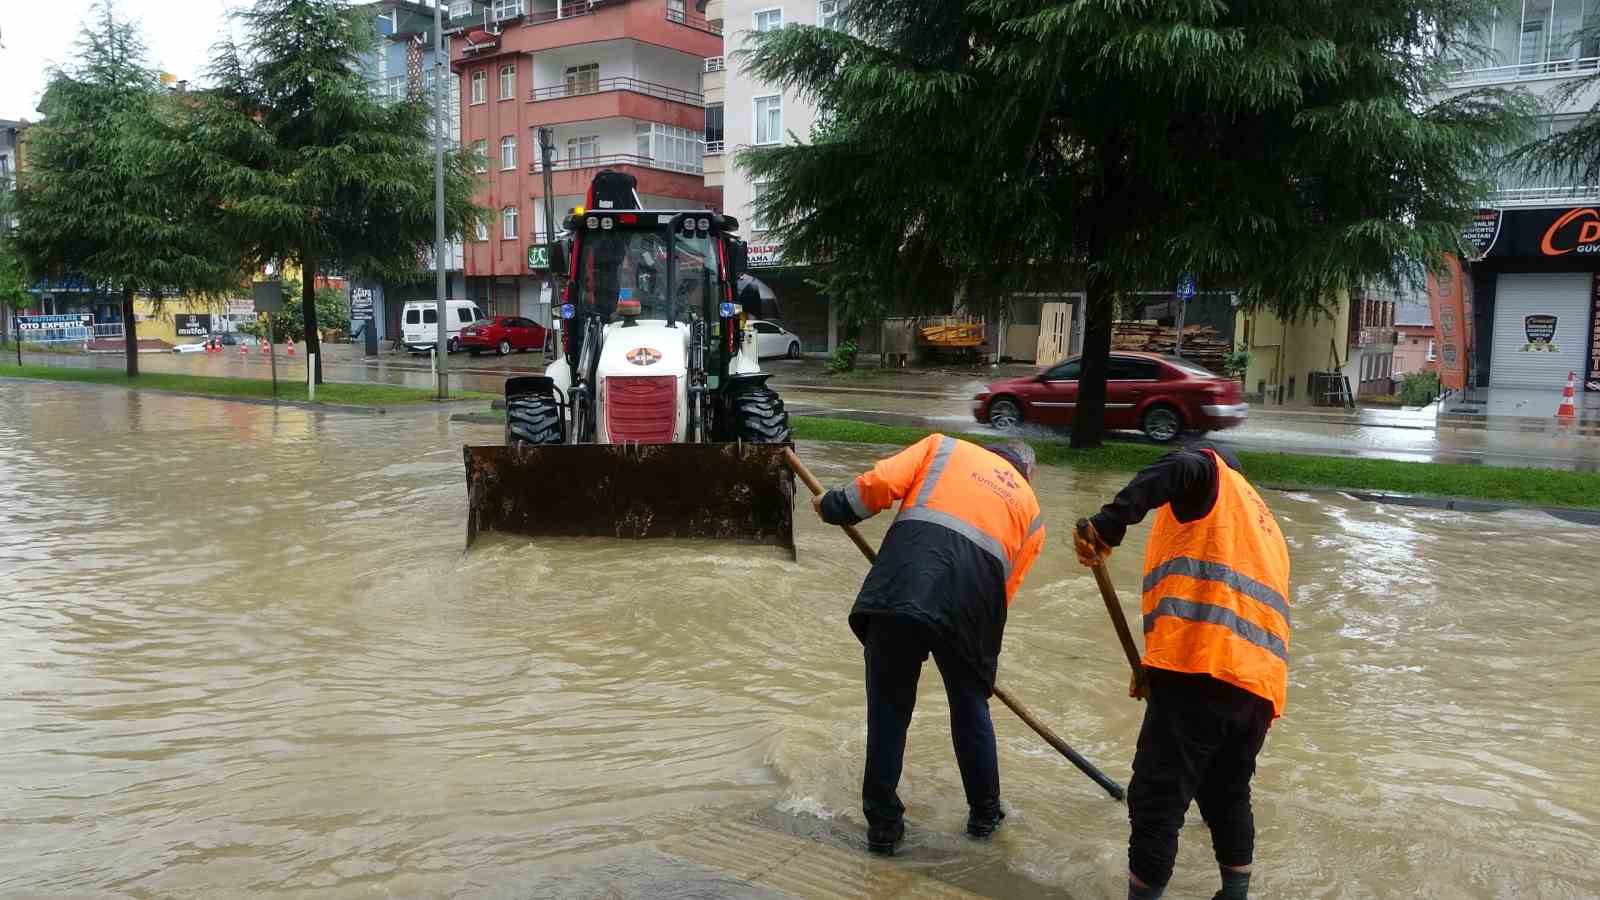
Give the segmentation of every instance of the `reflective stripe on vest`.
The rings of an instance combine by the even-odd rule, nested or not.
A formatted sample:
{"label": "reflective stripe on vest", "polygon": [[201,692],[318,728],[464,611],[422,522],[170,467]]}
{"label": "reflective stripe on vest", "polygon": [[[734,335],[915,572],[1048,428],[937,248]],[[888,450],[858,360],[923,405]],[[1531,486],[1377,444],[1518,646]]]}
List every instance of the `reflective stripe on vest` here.
{"label": "reflective stripe on vest", "polygon": [[1155,629],[1157,620],[1164,616],[1170,616],[1193,622],[1201,622],[1225,627],[1241,638],[1271,653],[1287,662],[1288,652],[1285,642],[1265,629],[1220,606],[1172,597],[1164,597],[1155,605],[1154,609],[1143,617],[1144,630],[1147,635]]}
{"label": "reflective stripe on vest", "polygon": [[1201,580],[1218,582],[1272,608],[1282,616],[1286,624],[1290,622],[1290,609],[1285,599],[1276,591],[1267,585],[1243,575],[1221,563],[1204,561],[1190,557],[1177,557],[1164,562],[1148,573],[1143,581],[1143,592],[1151,593],[1164,578],[1175,575]]}
{"label": "reflective stripe on vest", "polygon": [[853,479],[845,489],[845,496],[852,511],[860,521],[868,519],[877,514],[869,509],[862,496],[859,486]]}
{"label": "reflective stripe on vest", "polygon": [[[1009,582],[1015,562],[1002,541],[976,525],[948,512],[931,508],[927,505],[934,495],[949,463],[961,443],[957,439],[945,436],[941,440],[924,476],[914,493],[903,502],[896,521],[904,520],[929,522],[956,532],[993,557],[1002,565],[1005,579]],[[1043,526],[1042,512],[1031,522],[1029,536]]]}

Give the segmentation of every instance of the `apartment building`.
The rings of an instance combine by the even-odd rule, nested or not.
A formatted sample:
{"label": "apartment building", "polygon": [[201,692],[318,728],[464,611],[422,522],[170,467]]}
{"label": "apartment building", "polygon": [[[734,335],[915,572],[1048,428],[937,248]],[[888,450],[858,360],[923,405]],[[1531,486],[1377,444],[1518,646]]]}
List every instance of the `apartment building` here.
{"label": "apartment building", "polygon": [[[1557,393],[1572,371],[1587,375],[1586,386],[1592,395],[1600,394],[1600,185],[1574,183],[1574,179],[1507,169],[1478,214],[1464,241],[1468,246],[1468,282],[1471,287],[1467,340],[1473,386]],[[1600,4],[1592,0],[1504,0],[1468,43],[1484,47],[1484,53],[1461,52],[1451,85],[1452,92],[1485,85],[1518,87],[1546,102],[1539,133],[1548,134],[1570,128],[1600,100],[1600,91],[1590,87],[1574,98],[1564,96],[1563,89],[1600,71]],[[1450,336],[1440,329],[1441,348],[1454,355]]]}
{"label": "apartment building", "polygon": [[[379,0],[358,7],[372,24],[374,39],[372,49],[357,62],[374,96],[386,104],[415,98],[432,106],[435,90],[434,6],[429,2],[406,0]],[[433,252],[428,252],[421,262],[426,275],[414,281],[400,282],[357,279],[349,287],[363,310],[369,299],[379,340],[392,339],[400,334],[400,315],[406,302],[417,300],[433,301],[437,295]],[[461,297],[466,295],[463,242],[455,240],[446,245],[447,297]],[[445,144],[451,152],[460,145],[460,95],[453,78],[447,77],[445,96]],[[444,39],[447,57],[457,37],[446,20]],[[352,332],[362,326],[360,321],[351,322]],[[429,141],[433,132],[430,118]]]}
{"label": "apartment building", "polygon": [[[452,48],[452,65],[460,84],[462,141],[473,152],[482,184],[476,202],[492,211],[491,220],[465,243],[466,296],[493,314],[517,314],[548,324],[551,300],[541,259],[529,249],[553,239],[567,210],[583,201],[592,177],[604,167],[636,176],[641,200],[649,207],[723,209],[722,189],[704,179],[706,109],[702,81],[707,59],[723,55],[721,29],[691,0],[497,0],[487,3],[451,2],[451,27],[462,29]],[[540,128],[551,129],[553,149],[549,172],[556,222],[545,222],[545,174],[538,139]]]}

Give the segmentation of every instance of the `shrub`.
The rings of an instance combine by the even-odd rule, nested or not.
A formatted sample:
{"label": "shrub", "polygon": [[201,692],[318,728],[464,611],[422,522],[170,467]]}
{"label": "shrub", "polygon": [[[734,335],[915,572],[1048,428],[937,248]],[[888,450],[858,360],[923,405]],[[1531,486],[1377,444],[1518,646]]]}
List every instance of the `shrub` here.
{"label": "shrub", "polygon": [[847,340],[839,344],[836,349],[829,357],[826,363],[826,368],[829,373],[838,374],[854,371],[859,346],[853,341]]}
{"label": "shrub", "polygon": [[1431,403],[1440,395],[1441,387],[1437,372],[1408,373],[1403,380],[1400,393],[1403,404],[1409,406],[1425,406]]}

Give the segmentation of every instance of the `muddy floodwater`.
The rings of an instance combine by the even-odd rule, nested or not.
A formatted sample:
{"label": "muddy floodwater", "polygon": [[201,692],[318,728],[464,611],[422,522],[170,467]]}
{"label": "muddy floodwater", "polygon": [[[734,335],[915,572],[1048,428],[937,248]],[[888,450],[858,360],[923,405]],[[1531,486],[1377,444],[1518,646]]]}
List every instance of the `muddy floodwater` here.
{"label": "muddy floodwater", "polygon": [[[1126,813],[995,703],[1007,823],[993,843],[970,842],[937,671],[926,667],[902,787],[910,832],[903,856],[881,862],[860,851],[859,776],[864,739],[861,653],[844,617],[866,565],[839,532],[797,515],[799,562],[769,550],[706,544],[488,540],[465,554],[461,444],[499,442],[499,428],[451,423],[443,410],[357,415],[0,380],[0,896],[869,896],[1123,897]],[[1600,532],[1530,513],[1471,515],[1365,505],[1337,495],[1266,493],[1293,549],[1294,634],[1288,714],[1272,729],[1256,781],[1258,897],[1578,898],[1600,896],[1600,629],[1594,624]],[[1126,781],[1142,708],[1125,697],[1126,670],[1093,582],[1071,557],[1068,525],[1120,487],[1119,477],[1048,468],[1038,482],[1051,542],[1011,611],[1000,681],[1111,777]],[[1170,897],[1210,897],[1217,879],[1204,826],[1192,810]],[[872,462],[876,448],[808,445],[800,452],[835,484]],[[1135,606],[1143,528],[1111,564],[1128,610]]]}

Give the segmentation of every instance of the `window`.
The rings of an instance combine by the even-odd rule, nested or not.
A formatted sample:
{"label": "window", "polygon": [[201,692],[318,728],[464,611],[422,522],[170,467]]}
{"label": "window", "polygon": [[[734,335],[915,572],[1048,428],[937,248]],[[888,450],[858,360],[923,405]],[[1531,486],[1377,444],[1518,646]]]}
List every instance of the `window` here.
{"label": "window", "polygon": [[429,307],[422,310],[424,324],[437,324],[438,320],[437,311],[435,307]]}
{"label": "window", "polygon": [[1159,366],[1153,362],[1131,358],[1112,356],[1108,362],[1107,380],[1137,381],[1150,381],[1159,380]]}
{"label": "window", "polygon": [[708,143],[721,143],[724,139],[724,122],[723,105],[719,103],[709,104],[705,107],[705,123],[704,140]]}
{"label": "window", "polygon": [[471,78],[470,101],[472,105],[482,104],[486,102],[486,83],[487,77],[485,71],[479,70],[472,73]]}
{"label": "window", "polygon": [[459,307],[456,309],[458,322],[465,324],[469,324],[476,320],[476,310],[470,307]]}
{"label": "window", "polygon": [[488,226],[486,221],[480,219],[476,222],[475,229],[475,239],[481,242],[489,240]]}
{"label": "window", "polygon": [[1060,364],[1049,370],[1043,376],[1045,381],[1077,381],[1080,376],[1080,361],[1075,359]]}
{"label": "window", "polygon": [[758,334],[764,334],[775,335],[780,333],[780,329],[776,326],[765,322],[755,322],[754,327]]}
{"label": "window", "polygon": [[405,323],[413,325],[420,324],[420,312],[417,308],[406,309],[405,316]]}
{"label": "window", "polygon": [[1426,360],[1430,362],[1436,361],[1436,340],[1430,339],[1427,346]]}
{"label": "window", "polygon": [[474,142],[472,146],[473,162],[473,172],[482,174],[488,172],[487,153],[487,141],[481,139]]}
{"label": "window", "polygon": [[507,135],[502,138],[500,145],[501,170],[510,170],[515,167],[517,154],[517,139],[515,135]]}
{"label": "window", "polygon": [[667,170],[699,174],[703,166],[703,147],[700,133],[684,128],[656,123],[641,122],[636,124],[636,152],[639,157],[650,160],[653,165]]}
{"label": "window", "polygon": [[752,196],[750,212],[748,222],[751,232],[764,232],[770,228],[770,224],[760,208],[769,185],[765,182],[757,182],[752,185]]}
{"label": "window", "polygon": [[668,0],[667,9],[667,17],[670,21],[682,24],[687,20],[685,0]]}
{"label": "window", "polygon": [[567,159],[570,166],[580,167],[594,160],[598,155],[598,136],[583,136],[567,139]]}
{"label": "window", "polygon": [[754,15],[754,26],[756,32],[770,32],[782,27],[783,23],[783,14],[781,8],[757,10]]}
{"label": "window", "polygon": [[523,15],[524,11],[524,5],[523,0],[493,0],[492,7],[493,18],[498,21]]}
{"label": "window", "polygon": [[819,0],[817,11],[817,22],[819,27],[838,30],[841,26],[841,12],[842,0]]}
{"label": "window", "polygon": [[499,68],[499,100],[506,100],[514,99],[516,86],[516,65],[504,65]]}
{"label": "window", "polygon": [[581,65],[569,67],[565,70],[565,86],[567,95],[593,93],[598,90],[598,63],[589,63]]}
{"label": "window", "polygon": [[502,240],[516,239],[518,235],[517,229],[518,223],[518,209],[514,206],[507,206],[502,209]]}
{"label": "window", "polygon": [[755,143],[759,145],[775,144],[781,142],[782,126],[782,97],[777,95],[754,98],[755,120]]}

